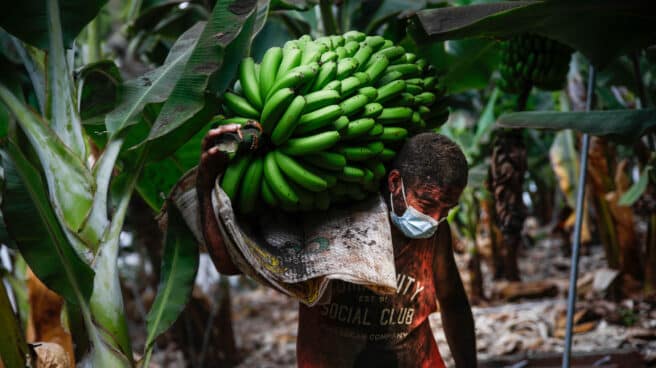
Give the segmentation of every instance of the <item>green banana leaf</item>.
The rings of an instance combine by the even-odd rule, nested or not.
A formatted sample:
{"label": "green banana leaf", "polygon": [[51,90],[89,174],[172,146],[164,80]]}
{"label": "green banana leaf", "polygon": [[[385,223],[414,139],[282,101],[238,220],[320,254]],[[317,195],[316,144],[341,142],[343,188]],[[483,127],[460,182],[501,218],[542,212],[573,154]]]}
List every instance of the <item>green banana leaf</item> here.
{"label": "green banana leaf", "polygon": [[46,100],[47,87],[46,82],[46,53],[42,50],[22,42],[18,39],[10,35],[11,39],[11,44],[16,51],[31,80],[33,89],[39,104],[39,110],[45,114],[47,101]]}
{"label": "green banana leaf", "polygon": [[624,53],[650,45],[656,34],[656,13],[652,11],[652,2],[641,0],[627,0],[623,1],[609,0],[552,0],[548,1],[516,1],[424,10],[417,12],[412,19],[411,31],[419,41],[437,41],[475,37],[505,38],[520,33],[529,32],[538,34],[558,41],[580,51],[598,67],[602,68],[615,58]]}
{"label": "green banana leaf", "polygon": [[155,339],[170,327],[175,321],[184,308],[191,294],[194,284],[199,262],[199,251],[196,239],[186,224],[175,204],[169,202],[167,208],[168,223],[166,233],[162,258],[161,274],[157,295],[146,318],[147,328],[146,351],[145,356],[150,356]]}
{"label": "green banana leaf", "polygon": [[43,120],[15,97],[4,85],[0,84],[0,99],[15,117],[18,124],[27,136],[32,146],[36,152],[43,167],[43,171],[47,173],[46,178],[48,185],[47,189],[55,211],[69,228],[75,233],[84,225],[91,208],[93,191],[93,178],[85,166],[82,160],[67,148]]}
{"label": "green banana leaf", "polygon": [[86,145],[82,130],[81,120],[78,114],[73,81],[67,61],[66,50],[63,41],[58,4],[58,0],[50,0],[46,2],[48,19],[49,49],[47,60],[47,74],[48,90],[46,96],[47,101],[45,118],[49,120],[51,128],[68,148],[82,160],[86,160]]}
{"label": "green banana leaf", "polygon": [[29,353],[27,344],[21,327],[19,321],[14,313],[2,278],[0,278],[0,325],[3,326],[3,332],[0,336],[0,360],[7,367],[24,367],[26,362],[26,357]]}
{"label": "green banana leaf", "polygon": [[271,10],[297,10],[302,11],[307,10],[317,4],[318,0],[314,1],[310,0],[311,1],[305,0],[273,0],[270,2]]}
{"label": "green banana leaf", "polygon": [[434,43],[427,47],[419,45],[417,49],[419,55],[426,58],[441,73],[445,73],[440,82],[452,93],[459,93],[471,89],[478,89],[485,88],[489,83],[490,77],[498,65],[500,56],[498,42],[494,40],[478,38],[474,39],[454,40]]}
{"label": "green banana leaf", "polygon": [[2,211],[11,237],[20,250],[22,255],[40,280],[51,289],[65,298],[68,303],[79,304],[86,303],[91,294],[94,276],[94,272],[78,255],[68,241],[63,229],[61,228],[54,210],[50,205],[45,185],[37,169],[31,165],[16,146],[9,141],[0,152],[5,178],[5,184],[2,207]]}
{"label": "green banana leaf", "polygon": [[155,212],[159,212],[162,207],[166,195],[186,172],[198,165],[200,158],[200,150],[202,139],[211,127],[207,126],[201,130],[172,155],[161,161],[154,161],[147,163],[141,174],[136,188],[139,194],[145,201]]}
{"label": "green banana leaf", "polygon": [[163,103],[168,98],[176,83],[179,79],[204,27],[204,23],[198,23],[180,36],[171,49],[163,65],[135,79],[125,82],[120,91],[119,102],[115,109],[106,116],[105,122],[108,132],[112,135],[116,135],[127,127],[137,122],[137,118],[147,104]]}
{"label": "green banana leaf", "polygon": [[[0,13],[0,26],[25,42],[44,49],[48,47],[49,32],[47,10],[46,4],[52,0],[45,1],[39,0],[25,0],[21,1],[15,1],[5,5]],[[70,45],[84,26],[92,20],[108,0],[59,0],[59,7],[62,18],[63,41],[66,45]]]}
{"label": "green banana leaf", "polygon": [[647,165],[643,170],[638,181],[633,184],[621,197],[618,203],[621,206],[632,206],[642,195],[647,188],[649,181],[650,176],[650,172],[653,170],[653,166]]}
{"label": "green banana leaf", "polygon": [[247,55],[255,30],[260,27],[256,23],[257,13],[256,2],[238,1],[232,2],[219,0],[216,4],[210,19],[202,33],[198,42],[185,66],[184,71],[164,105],[147,139],[151,159],[161,159],[174,152],[205,125],[216,111],[212,96],[208,96],[208,90],[220,96],[234,78],[241,60]]}
{"label": "green banana leaf", "polygon": [[105,115],[115,108],[119,97],[118,90],[122,82],[122,78],[116,64],[110,60],[104,60],[86,65],[77,70],[75,74],[76,78],[78,94],[77,103],[79,107],[81,117],[84,124],[103,124]]}
{"label": "green banana leaf", "polygon": [[498,124],[503,127],[545,129],[552,130],[571,129],[596,136],[604,136],[621,143],[629,143],[634,142],[642,136],[648,130],[656,125],[656,109],[645,109],[641,110],[616,110],[581,112],[523,112],[504,114],[498,120]]}

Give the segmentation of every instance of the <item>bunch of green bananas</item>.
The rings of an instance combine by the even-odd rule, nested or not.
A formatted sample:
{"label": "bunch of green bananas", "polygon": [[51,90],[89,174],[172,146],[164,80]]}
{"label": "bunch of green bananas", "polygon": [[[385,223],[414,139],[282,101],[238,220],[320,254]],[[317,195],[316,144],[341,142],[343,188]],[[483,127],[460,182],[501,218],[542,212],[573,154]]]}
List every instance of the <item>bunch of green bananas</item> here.
{"label": "bunch of green bananas", "polygon": [[523,34],[506,41],[502,42],[500,71],[502,79],[498,85],[504,91],[512,93],[519,93],[534,86],[546,90],[556,90],[562,88],[565,77],[569,67],[570,57],[573,50],[567,46],[553,40],[535,34]]}
{"label": "bunch of green bananas", "polygon": [[224,117],[219,124],[259,122],[263,130],[256,150],[237,155],[229,164],[222,178],[221,185],[238,212],[249,213],[260,207],[260,200],[270,206],[288,211],[325,210],[333,203],[364,199],[369,193],[378,191],[379,182],[386,174],[385,163],[394,158],[396,151],[410,133],[438,127],[449,117],[446,102],[434,71],[420,58],[380,36],[367,36],[360,32],[352,31],[341,35],[313,39],[308,35],[288,42],[282,47],[273,47],[265,53],[259,65],[251,57],[243,60],[234,89],[223,95]]}

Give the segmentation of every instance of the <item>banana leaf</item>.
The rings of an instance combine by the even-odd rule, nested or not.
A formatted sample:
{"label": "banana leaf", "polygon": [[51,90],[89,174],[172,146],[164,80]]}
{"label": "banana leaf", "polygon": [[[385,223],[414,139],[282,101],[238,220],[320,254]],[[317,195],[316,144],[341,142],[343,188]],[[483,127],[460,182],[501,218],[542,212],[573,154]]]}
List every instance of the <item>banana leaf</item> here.
{"label": "banana leaf", "polygon": [[152,306],[146,317],[147,328],[146,351],[145,355],[149,357],[156,338],[173,324],[184,308],[191,295],[199,262],[199,251],[197,242],[193,234],[188,228],[181,214],[175,205],[171,201],[167,207],[167,227],[162,258],[161,276],[157,294]]}
{"label": "banana leaf", "polygon": [[49,49],[47,60],[47,77],[48,87],[46,95],[47,101],[45,115],[52,129],[66,146],[81,160],[86,160],[86,145],[82,130],[81,120],[79,116],[75,97],[74,86],[67,60],[62,34],[59,9],[57,0],[50,0],[46,2],[48,19]]}
{"label": "banana leaf", "polygon": [[120,99],[117,107],[106,116],[105,124],[111,135],[116,135],[130,125],[136,123],[138,116],[147,104],[159,103],[163,102],[168,98],[176,83],[179,79],[203,29],[204,23],[199,23],[183,33],[173,46],[162,66],[135,79],[125,82],[120,91]]}
{"label": "banana leaf", "polygon": [[76,77],[78,94],[77,103],[79,107],[81,117],[84,124],[103,124],[105,114],[114,109],[118,101],[118,90],[121,84],[122,80],[120,73],[115,63],[110,60],[103,60],[82,67],[75,72]]}
{"label": "banana leaf", "polygon": [[54,210],[50,205],[45,184],[36,168],[32,166],[13,143],[8,142],[0,152],[5,178],[5,182],[2,209],[9,234],[18,247],[22,255],[41,281],[54,291],[62,296],[69,302],[75,304],[84,304],[89,298],[93,287],[94,272],[78,255],[68,241],[63,229],[61,228]]}
{"label": "banana leaf", "polygon": [[234,78],[241,60],[247,55],[256,29],[260,26],[256,21],[261,22],[263,18],[259,18],[255,1],[238,1],[232,2],[219,0],[213,10],[211,17],[202,33],[198,42],[185,66],[184,71],[164,105],[147,139],[151,159],[161,159],[174,152],[205,125],[216,111],[213,96],[208,95],[208,90],[217,95],[222,94]]}
{"label": "banana leaf", "polygon": [[[22,40],[30,44],[44,49],[48,47],[49,34],[47,10],[46,4],[52,0],[45,1],[39,0],[15,1],[5,5],[0,13],[0,26]],[[62,26],[64,45],[70,45],[84,26],[92,20],[108,0],[59,0],[59,11],[62,15]]]}
{"label": "banana leaf", "polygon": [[598,67],[602,68],[621,54],[650,45],[656,34],[656,13],[652,11],[653,4],[643,0],[627,0],[623,1],[609,0],[551,0],[549,1],[517,1],[423,10],[418,12],[412,19],[411,31],[419,41],[437,41],[475,37],[505,38],[516,34],[528,32],[538,34],[558,41],[580,51]]}
{"label": "banana leaf", "polygon": [[68,149],[44,121],[14,96],[4,85],[0,84],[0,99],[12,113],[36,152],[43,167],[43,171],[47,173],[46,180],[48,184],[47,189],[55,211],[69,228],[75,233],[84,225],[91,208],[93,191],[93,178],[80,158]]}
{"label": "banana leaf", "polygon": [[11,367],[25,367],[26,359],[29,353],[27,344],[21,327],[19,321],[13,311],[3,279],[0,277],[0,323],[3,327],[3,332],[0,336],[0,362],[4,363],[4,366]]}
{"label": "banana leaf", "polygon": [[643,109],[641,110],[615,110],[584,112],[521,112],[504,114],[498,120],[499,126],[514,128],[528,128],[554,130],[571,129],[596,136],[603,136],[620,143],[628,144],[637,140],[651,128],[656,126],[656,109]]}

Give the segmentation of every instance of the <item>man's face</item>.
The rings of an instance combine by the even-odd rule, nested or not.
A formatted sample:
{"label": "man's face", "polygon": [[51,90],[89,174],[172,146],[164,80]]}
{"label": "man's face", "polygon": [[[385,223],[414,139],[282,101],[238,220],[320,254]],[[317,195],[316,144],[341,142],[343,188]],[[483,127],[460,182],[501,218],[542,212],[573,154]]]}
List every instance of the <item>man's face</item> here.
{"label": "man's face", "polygon": [[[449,211],[457,205],[462,188],[440,188],[434,184],[408,181],[403,181],[404,185],[407,205],[412,207],[438,221],[447,216]],[[394,170],[389,174],[388,181],[389,189],[395,201],[394,206],[396,210],[397,214],[402,214],[406,207],[402,204],[403,200],[403,194],[401,188],[401,183],[402,179],[398,170]]]}
{"label": "man's face", "polygon": [[[447,216],[450,210],[457,205],[457,198],[459,197],[459,193],[454,194],[446,192],[434,185],[421,185],[419,182],[418,185],[410,185],[406,187],[406,200],[409,206],[411,206],[436,220],[439,220]],[[448,198],[455,198],[456,202],[452,203],[447,201]]]}

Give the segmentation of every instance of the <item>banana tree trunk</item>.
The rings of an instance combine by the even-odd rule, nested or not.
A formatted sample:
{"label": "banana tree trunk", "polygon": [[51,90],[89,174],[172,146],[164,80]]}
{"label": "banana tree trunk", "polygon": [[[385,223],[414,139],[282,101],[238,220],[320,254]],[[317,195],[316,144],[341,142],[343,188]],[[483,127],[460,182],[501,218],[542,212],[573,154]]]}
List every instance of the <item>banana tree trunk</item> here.
{"label": "banana tree trunk", "polygon": [[502,253],[503,263],[503,277],[508,280],[515,281],[520,280],[517,258],[517,254],[522,241],[521,232],[526,215],[526,210],[522,199],[524,175],[527,169],[526,150],[520,130],[511,130],[507,131],[499,131],[494,142],[490,172],[490,185],[495,201],[496,220],[501,231],[503,239]]}
{"label": "banana tree trunk", "polygon": [[609,148],[606,139],[598,137],[590,137],[590,147],[588,155],[588,183],[590,186],[590,193],[597,217],[597,226],[602,244],[605,252],[607,263],[610,268],[620,269],[619,254],[619,246],[617,234],[617,227],[613,218],[609,202],[606,198],[606,194],[614,190],[614,186],[610,174],[609,163],[614,161],[614,155],[608,153]]}

